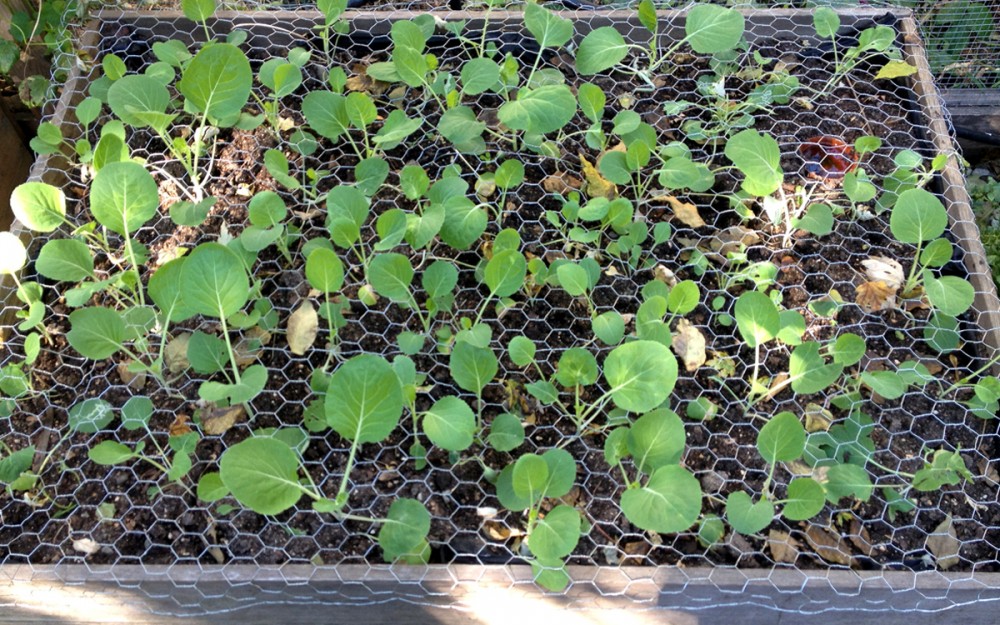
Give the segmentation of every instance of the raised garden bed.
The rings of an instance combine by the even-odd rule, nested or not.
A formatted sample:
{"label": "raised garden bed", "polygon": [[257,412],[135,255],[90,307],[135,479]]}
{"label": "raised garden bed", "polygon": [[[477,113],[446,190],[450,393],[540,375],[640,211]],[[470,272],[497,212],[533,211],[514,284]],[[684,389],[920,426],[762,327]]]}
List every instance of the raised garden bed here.
{"label": "raised garden bed", "polygon": [[105,14],[93,24],[87,44],[103,65],[72,79],[48,134],[54,155],[37,165],[36,182],[14,198],[32,262],[19,279],[39,283],[38,315],[5,336],[9,418],[1,421],[8,492],[0,501],[5,563],[118,565],[364,565],[394,560],[455,566],[530,563],[541,585],[561,589],[569,579],[563,565],[676,565],[711,580],[710,567],[773,568],[948,569],[954,581],[997,569],[1000,517],[995,463],[997,390],[988,375],[996,342],[996,301],[912,20],[905,14],[776,11],[748,14],[701,6],[691,14],[646,11],[556,15],[532,6],[528,13],[449,14],[444,25],[414,13],[320,15],[315,13],[219,14],[200,25],[175,14]]}

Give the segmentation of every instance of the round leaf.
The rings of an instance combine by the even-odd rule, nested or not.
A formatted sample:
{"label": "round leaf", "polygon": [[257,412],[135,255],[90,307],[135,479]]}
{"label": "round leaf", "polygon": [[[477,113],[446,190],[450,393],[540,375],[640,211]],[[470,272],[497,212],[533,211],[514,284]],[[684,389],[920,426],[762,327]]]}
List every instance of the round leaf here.
{"label": "round leaf", "polygon": [[13,274],[21,270],[27,262],[27,254],[25,246],[19,238],[12,233],[4,231],[0,233],[0,275],[6,275]]}
{"label": "round leaf", "polygon": [[88,451],[88,456],[90,460],[99,465],[107,466],[119,464],[127,461],[134,457],[132,449],[125,445],[116,441],[107,440],[100,443]]}
{"label": "round leaf", "polygon": [[104,400],[96,398],[90,398],[73,406],[68,412],[68,425],[72,431],[80,433],[95,433],[106,427],[113,420],[114,414],[112,406]]}
{"label": "round leaf", "polygon": [[368,277],[373,288],[381,295],[399,303],[410,303],[412,299],[410,288],[414,275],[414,271],[407,256],[396,253],[388,253],[375,256],[370,262]]}
{"label": "round leaf", "polygon": [[612,27],[606,26],[591,31],[581,42],[576,55],[576,69],[579,74],[585,76],[602,72],[613,67],[624,59],[628,52],[629,45],[619,31]]}
{"label": "round leaf", "polygon": [[930,302],[933,306],[945,314],[953,316],[961,315],[971,307],[975,298],[975,290],[971,283],[964,279],[956,276],[944,276],[940,278],[934,278],[928,275],[924,281],[925,291]]}
{"label": "round leaf", "polygon": [[542,457],[536,454],[525,454],[515,462],[511,478],[513,491],[517,496],[525,498],[533,502],[541,498],[549,478],[549,470],[548,465]]}
{"label": "round leaf", "polygon": [[492,296],[501,298],[510,296],[519,291],[524,284],[527,268],[527,264],[524,257],[520,252],[512,250],[505,250],[493,255],[487,264],[484,273],[484,281],[490,289]]}
{"label": "round leaf", "polygon": [[126,339],[127,333],[125,322],[117,311],[102,307],[89,307],[73,311],[70,315],[70,322],[71,328],[66,337],[71,346],[84,357],[96,360],[102,360],[110,357],[118,352]]}
{"label": "round leaf", "polygon": [[170,95],[166,87],[159,81],[148,76],[140,75],[128,75],[114,82],[108,90],[107,98],[108,104],[115,116],[130,126],[141,128],[149,126],[151,121],[167,120],[163,116],[170,102]]}
{"label": "round leaf", "polygon": [[782,516],[791,521],[803,521],[813,517],[821,511],[826,501],[825,494],[822,486],[811,478],[795,478],[788,486],[788,496],[782,511]]}
{"label": "round leaf", "polygon": [[788,462],[798,459],[802,454],[805,448],[806,432],[798,418],[790,412],[782,412],[772,418],[762,427],[757,440],[758,451],[768,464],[774,464],[778,462]]}
{"label": "round leaf", "polygon": [[890,228],[894,236],[901,242],[905,243],[916,244],[938,238],[944,233],[948,223],[948,219],[946,209],[939,199],[924,189],[917,188],[907,190],[901,193],[893,207],[890,219]]}
{"label": "round leaf", "polygon": [[573,551],[579,540],[581,529],[581,520],[580,513],[573,507],[564,504],[556,507],[543,517],[539,519],[528,538],[528,545],[533,555],[542,560],[549,561],[557,560],[567,556]]}
{"label": "round leaf", "polygon": [[114,232],[124,235],[135,232],[155,215],[159,206],[158,188],[154,179],[143,166],[131,160],[106,164],[96,175],[91,190],[91,212],[99,223]]}
{"label": "round leaf", "polygon": [[477,428],[476,417],[466,402],[457,397],[447,396],[437,401],[424,413],[422,425],[424,431],[432,443],[448,451],[461,451],[466,449],[472,444]]}
{"label": "round leaf", "polygon": [[253,74],[247,57],[234,45],[227,43],[216,43],[210,46],[203,47],[188,64],[177,86],[182,95],[199,111],[216,120],[234,121],[249,99],[252,87]]}
{"label": "round leaf", "polygon": [[773,339],[780,330],[780,319],[778,311],[774,303],[765,295],[757,291],[747,291],[740,295],[735,306],[735,314],[737,325],[741,335],[750,347],[755,347]]}
{"label": "round leaf", "polygon": [[41,275],[56,281],[62,281],[77,282],[92,277],[94,273],[94,262],[92,254],[86,244],[76,239],[52,239],[43,246],[36,260],[36,268]]}
{"label": "round leaf", "polygon": [[13,192],[10,199],[11,209],[16,219],[33,231],[45,233],[53,231],[64,222],[66,211],[66,199],[62,190],[49,184],[38,182],[27,182],[18,186]]}
{"label": "round leaf", "polygon": [[181,286],[185,305],[198,314],[219,318],[229,317],[240,310],[248,300],[250,289],[245,267],[233,251],[217,242],[200,244],[185,260],[181,270]]}
{"label": "round leaf", "polygon": [[479,395],[485,386],[496,376],[498,369],[498,362],[491,349],[476,346],[464,341],[459,341],[455,346],[450,357],[449,365],[452,377],[458,386],[463,389]]}
{"label": "round leaf", "polygon": [[604,374],[610,386],[611,395],[615,405],[624,410],[635,412],[647,412],[657,407],[666,400],[673,388],[677,378],[678,368],[676,360],[669,348],[657,342],[639,340],[617,347],[609,354],[604,364]]}
{"label": "round leaf", "polygon": [[515,415],[508,413],[503,413],[494,418],[490,427],[490,432],[487,441],[490,446],[497,451],[504,452],[508,452],[512,451],[518,447],[524,442],[525,434],[524,427],[520,419]]}
{"label": "round leaf", "polygon": [[384,559],[388,562],[393,562],[401,558],[422,556],[427,547],[426,538],[430,530],[431,516],[422,503],[414,499],[407,499],[395,500],[390,507],[386,519],[378,533],[378,542],[383,551]]}
{"label": "round leaf", "polygon": [[715,54],[733,49],[739,42],[743,34],[745,26],[745,20],[742,14],[736,10],[712,4],[701,4],[693,7],[687,14],[685,25],[686,39],[694,51],[703,54]]}
{"label": "round leaf", "polygon": [[384,358],[370,354],[363,354],[352,358],[339,367],[332,376],[325,401],[325,406],[327,421],[332,428],[345,439],[362,443],[378,442],[384,440],[398,424],[403,408],[403,396],[399,380],[391,366]]}
{"label": "round leaf", "polygon": [[628,451],[632,456],[637,467],[641,472],[649,474],[662,467],[679,463],[682,455],[686,440],[684,426],[679,416],[667,409],[659,409],[641,416],[629,429],[627,440]]}
{"label": "round leaf", "polygon": [[592,329],[596,337],[607,345],[617,345],[624,338],[625,326],[624,319],[621,314],[615,311],[608,311],[596,317],[592,323]]}
{"label": "round leaf", "polygon": [[726,515],[729,523],[735,531],[744,534],[754,534],[766,528],[772,521],[775,513],[774,506],[769,500],[763,499],[754,503],[748,494],[742,491],[735,491],[728,496],[726,504]]}
{"label": "round leaf", "polygon": [[532,134],[545,134],[560,129],[568,123],[576,113],[577,107],[576,98],[566,85],[548,85],[532,89],[522,88],[518,93],[517,100],[508,102],[500,107],[497,114],[501,122],[512,129],[526,131]]}
{"label": "round leaf", "polygon": [[305,271],[306,277],[312,287],[324,293],[330,293],[338,291],[344,283],[344,270],[342,262],[333,250],[325,248],[316,248],[309,255],[306,261]]}
{"label": "round leaf", "polygon": [[281,513],[296,504],[303,494],[298,479],[299,460],[295,452],[284,442],[272,437],[253,437],[236,444],[225,451],[219,461],[219,474],[223,484],[241,504],[260,514],[273,515]]}
{"label": "round leaf", "polygon": [[599,375],[597,359],[586,349],[577,347],[566,350],[561,356],[557,366],[556,379],[560,384],[566,387],[585,386],[595,383]]}
{"label": "round leaf", "polygon": [[508,354],[513,363],[519,367],[524,367],[529,365],[534,361],[536,350],[536,346],[531,340],[523,336],[517,336],[512,339],[508,347]]}
{"label": "round leaf", "polygon": [[702,490],[699,482],[692,474],[678,465],[660,467],[654,472],[645,486],[626,490],[622,496],[621,507],[629,521],[640,529],[662,533],[674,533],[686,530],[696,522],[701,511]]}

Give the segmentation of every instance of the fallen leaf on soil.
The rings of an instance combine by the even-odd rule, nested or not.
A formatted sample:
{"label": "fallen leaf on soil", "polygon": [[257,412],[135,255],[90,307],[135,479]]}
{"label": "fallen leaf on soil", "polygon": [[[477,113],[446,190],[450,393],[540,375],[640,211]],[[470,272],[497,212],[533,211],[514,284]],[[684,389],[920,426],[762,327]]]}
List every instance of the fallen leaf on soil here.
{"label": "fallen leaf on soil", "polygon": [[659,264],[654,267],[654,279],[658,280],[666,284],[667,286],[674,287],[678,283],[676,276],[672,270],[662,264]]}
{"label": "fallen leaf on soil", "polygon": [[905,280],[904,271],[902,265],[897,261],[893,259],[881,256],[874,256],[862,261],[862,264],[865,268],[868,281],[882,281],[890,288],[898,290]]}
{"label": "fallen leaf on soil", "polygon": [[318,315],[310,302],[305,302],[290,315],[287,323],[286,334],[289,350],[296,355],[303,355],[312,345],[318,335]]}
{"label": "fallen leaf on soil", "polygon": [[956,565],[961,561],[959,556],[961,544],[956,534],[951,516],[949,514],[944,521],[935,528],[932,534],[926,538],[926,548],[934,555],[936,563],[939,569],[946,570]]}
{"label": "fallen leaf on soil", "polygon": [[220,435],[224,433],[245,417],[245,408],[241,405],[226,407],[216,407],[212,403],[197,412],[202,424],[202,430],[207,435]]}
{"label": "fallen leaf on soil", "polygon": [[693,204],[684,202],[670,195],[661,195],[651,198],[651,201],[661,202],[665,202],[669,204],[673,212],[674,216],[687,226],[694,228],[705,226],[707,224],[700,215],[697,207]]}
{"label": "fallen leaf on soil", "polygon": [[345,84],[345,88],[349,91],[353,91],[366,92],[375,95],[382,95],[391,86],[390,83],[383,82],[372,78],[367,75],[367,66],[360,64],[355,64],[350,68],[355,74],[348,78]]}
{"label": "fallen leaf on soil", "polygon": [[164,358],[166,366],[171,373],[179,373],[187,370],[190,366],[187,356],[188,344],[192,335],[189,333],[183,333],[173,338],[166,346],[164,350]]}
{"label": "fallen leaf on soil", "polygon": [[178,414],[168,429],[169,436],[180,436],[191,432],[192,431],[187,422],[189,417],[184,414]]}
{"label": "fallen leaf on soil", "polygon": [[583,153],[579,153],[579,157],[581,162],[582,172],[586,185],[584,191],[590,198],[603,197],[609,200],[616,198],[618,194],[616,185],[615,185],[603,177],[592,163],[587,160]]}
{"label": "fallen leaf on soil", "polygon": [[861,308],[867,312],[873,312],[895,308],[896,290],[882,280],[876,281],[866,282],[858,286],[856,292],[856,302]]}
{"label": "fallen leaf on soil", "polygon": [[269,344],[271,337],[271,333],[256,326],[254,326],[245,332],[245,334],[237,343],[234,347],[237,365],[241,368],[257,362],[262,351],[263,346]]}
{"label": "fallen leaf on soil", "polygon": [[867,530],[856,517],[851,521],[850,534],[849,539],[858,550],[868,557],[872,557],[875,551],[869,534]]}
{"label": "fallen leaf on soil", "polygon": [[672,346],[674,350],[684,363],[686,371],[691,372],[701,367],[706,361],[706,340],[700,330],[684,317],[677,322],[677,332],[673,338]]}
{"label": "fallen leaf on soil", "polygon": [[97,553],[101,550],[101,546],[96,542],[89,538],[80,539],[74,540],[72,544],[74,550],[85,554],[86,555],[92,555]]}
{"label": "fallen leaf on soil", "polygon": [[583,185],[582,180],[566,172],[558,171],[546,177],[542,180],[542,186],[547,192],[561,195],[565,195],[572,191],[581,189]]}
{"label": "fallen leaf on soil", "polygon": [[129,365],[132,361],[122,362],[117,365],[117,371],[120,379],[125,385],[134,390],[141,390],[145,384],[147,377],[145,371],[135,372],[129,371]]}
{"label": "fallen leaf on soil", "polygon": [[808,543],[822,559],[835,564],[850,565],[853,559],[848,542],[840,535],[817,525],[810,523],[806,525],[805,534]]}
{"label": "fallen leaf on soil", "polygon": [[795,563],[800,553],[798,547],[801,545],[786,532],[775,530],[770,530],[768,535],[767,544],[769,551],[776,562]]}

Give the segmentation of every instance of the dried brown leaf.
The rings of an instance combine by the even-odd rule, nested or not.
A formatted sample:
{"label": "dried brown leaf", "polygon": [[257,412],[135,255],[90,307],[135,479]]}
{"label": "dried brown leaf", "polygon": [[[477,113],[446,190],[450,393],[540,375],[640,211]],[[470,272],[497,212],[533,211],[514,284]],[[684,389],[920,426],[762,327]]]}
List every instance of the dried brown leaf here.
{"label": "dried brown leaf", "polygon": [[593,164],[587,160],[583,153],[579,153],[579,157],[581,162],[582,172],[586,185],[584,190],[590,198],[603,197],[609,200],[616,198],[618,194],[616,185],[604,178]]}
{"label": "dried brown leaf", "polygon": [[374,79],[367,75],[367,66],[359,63],[352,66],[351,69],[355,74],[349,77],[345,83],[345,88],[349,91],[353,91],[364,92],[375,95],[381,95],[387,91],[391,84]]}
{"label": "dried brown leaf", "polygon": [[189,417],[185,414],[178,414],[168,429],[169,436],[181,436],[192,431],[188,423]]}
{"label": "dried brown leaf", "polygon": [[807,431],[811,433],[823,431],[828,431],[834,418],[832,413],[819,404],[812,403],[808,403],[804,412],[805,418],[805,427]]}
{"label": "dried brown leaf", "polygon": [[183,333],[171,339],[164,349],[164,360],[169,372],[176,374],[187,370],[190,366],[187,355],[188,344],[192,335],[189,333]]}
{"label": "dried brown leaf", "polygon": [[935,531],[926,538],[926,548],[934,555],[937,566],[940,570],[945,570],[959,564],[961,543],[957,536],[951,515],[949,516],[933,530]]}
{"label": "dried brown leaf", "polygon": [[216,407],[213,403],[199,410],[197,414],[201,422],[204,434],[209,435],[220,435],[226,432],[237,423],[243,420],[246,415],[244,407],[241,405],[226,407]]}
{"label": "dried brown leaf", "polygon": [[799,549],[800,543],[792,537],[789,533],[776,530],[770,530],[768,535],[767,544],[769,551],[776,562],[781,562],[794,564],[799,556]]}
{"label": "dried brown leaf", "polygon": [[271,333],[256,326],[255,326],[245,332],[244,336],[240,339],[234,347],[237,365],[240,367],[245,367],[257,362],[262,351],[263,346],[269,344],[271,337]]}
{"label": "dried brown leaf", "polygon": [[856,517],[851,521],[850,534],[849,538],[852,543],[860,552],[869,557],[873,556],[875,549],[867,530]]}
{"label": "dried brown leaf", "polygon": [[303,302],[290,316],[287,323],[286,333],[289,349],[294,355],[303,355],[312,345],[318,334],[319,322],[317,313],[311,303]]}
{"label": "dried brown leaf", "polygon": [[809,544],[819,557],[828,562],[848,566],[852,563],[853,558],[849,543],[840,535],[821,526],[810,523],[805,527],[805,536]]}
{"label": "dried brown leaf", "polygon": [[890,288],[894,290],[898,290],[905,280],[904,270],[901,264],[894,259],[881,256],[873,256],[862,261],[868,281],[882,281]]}
{"label": "dried brown leaf", "polygon": [[677,285],[678,280],[674,272],[663,264],[657,264],[654,268],[654,279],[659,280],[671,288]]}
{"label": "dried brown leaf", "polygon": [[651,201],[662,202],[669,204],[675,217],[687,226],[694,228],[705,226],[707,224],[700,215],[697,207],[693,204],[684,202],[670,195],[660,195],[650,198]]}
{"label": "dried brown leaf", "polygon": [[677,324],[677,331],[673,338],[672,346],[677,355],[684,363],[686,371],[693,372],[702,366],[706,361],[706,339],[699,329],[686,319],[682,317]]}
{"label": "dried brown leaf", "polygon": [[129,366],[133,361],[123,361],[118,364],[116,368],[120,379],[126,386],[134,390],[141,390],[145,385],[147,379],[147,375],[145,371],[133,372],[129,370]]}
{"label": "dried brown leaf", "polygon": [[895,308],[896,290],[883,281],[870,281],[862,284],[857,287],[856,294],[856,302],[861,308],[867,312],[873,312]]}
{"label": "dried brown leaf", "polygon": [[582,180],[566,172],[558,171],[546,177],[542,180],[542,186],[547,192],[561,195],[565,195],[575,190],[581,189],[583,185]]}

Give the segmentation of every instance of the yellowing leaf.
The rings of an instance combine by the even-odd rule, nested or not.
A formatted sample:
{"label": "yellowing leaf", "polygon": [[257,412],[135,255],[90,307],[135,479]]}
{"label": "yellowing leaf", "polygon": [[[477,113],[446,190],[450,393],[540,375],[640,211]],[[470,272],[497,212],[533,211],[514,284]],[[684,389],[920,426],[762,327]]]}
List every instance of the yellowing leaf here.
{"label": "yellowing leaf", "polygon": [[286,331],[286,336],[290,350],[293,354],[302,355],[311,347],[318,334],[318,314],[309,301],[304,303],[292,313],[288,320]]}
{"label": "yellowing leaf", "polygon": [[695,228],[701,227],[706,225],[697,208],[694,204],[683,202],[672,196],[668,195],[660,195],[650,199],[653,201],[665,202],[669,204],[674,214],[681,222],[690,227]]}
{"label": "yellowing leaf", "polygon": [[198,412],[204,434],[209,435],[220,435],[224,433],[245,417],[245,409],[242,405],[227,407],[217,407],[212,404],[210,404]]}
{"label": "yellowing leaf", "polygon": [[673,336],[672,346],[674,350],[684,363],[686,371],[691,372],[701,367],[706,361],[706,341],[700,330],[685,318],[681,318],[677,324],[677,333]]}
{"label": "yellowing leaf", "polygon": [[586,186],[584,190],[590,198],[603,197],[609,200],[616,198],[618,194],[616,185],[612,183],[603,177],[592,163],[591,164],[581,152],[579,156]]}
{"label": "yellowing leaf", "polygon": [[896,290],[887,285],[885,281],[880,280],[874,281],[866,282],[857,287],[856,296],[856,303],[866,312],[873,312],[890,309],[895,307]]}
{"label": "yellowing leaf", "polygon": [[918,68],[901,60],[890,60],[881,68],[876,76],[876,79],[892,79],[902,77],[909,76],[917,72]]}

